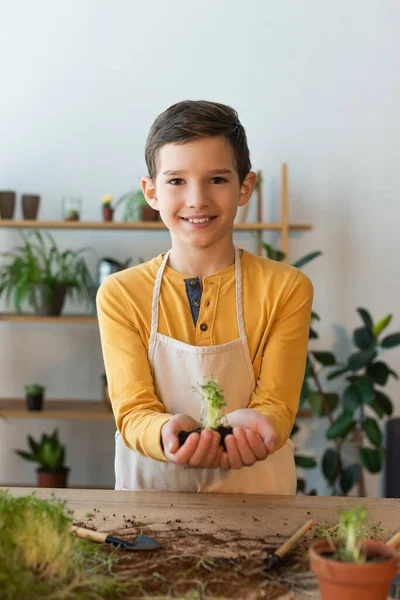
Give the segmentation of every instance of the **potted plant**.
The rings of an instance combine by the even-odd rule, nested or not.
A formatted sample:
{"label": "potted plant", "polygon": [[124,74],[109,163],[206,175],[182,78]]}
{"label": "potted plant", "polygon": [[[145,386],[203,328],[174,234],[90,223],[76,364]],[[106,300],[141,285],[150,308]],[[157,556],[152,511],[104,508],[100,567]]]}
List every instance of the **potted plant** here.
{"label": "potted plant", "polygon": [[[223,417],[223,408],[226,404],[223,394],[218,382],[211,376],[205,383],[193,388],[196,392],[200,393],[202,401],[202,411],[204,415],[203,420],[202,427],[194,431],[199,432],[203,429],[211,429],[218,432],[221,436],[220,444],[225,448],[225,437],[233,432],[232,427],[220,424]],[[180,431],[178,438],[181,447],[187,438],[192,432],[190,431]]]}
{"label": "potted plant", "polygon": [[317,577],[322,600],[353,600],[358,597],[363,600],[385,600],[389,594],[390,585],[397,572],[397,564],[398,558],[394,550],[382,542],[367,539],[365,523],[367,515],[366,509],[362,507],[356,507],[349,510],[340,511],[340,518],[336,529],[337,537],[318,541],[313,544],[309,552],[311,567]]}
{"label": "potted plant", "polygon": [[31,436],[28,436],[28,442],[31,452],[19,450],[14,450],[18,455],[25,459],[40,464],[37,470],[38,482],[38,487],[64,488],[67,487],[67,479],[69,472],[69,468],[65,466],[65,446],[61,444],[58,438],[58,431],[56,428],[50,437],[43,433],[39,442],[35,441]]}
{"label": "potted plant", "polygon": [[36,220],[38,212],[40,201],[40,196],[35,194],[23,194],[21,200],[22,198],[22,205],[23,219],[28,220]]}
{"label": "potted plant", "polygon": [[105,195],[102,201],[102,206],[103,220],[109,222],[111,222],[113,219],[114,208],[112,206],[112,199],[113,199],[111,195]]}
{"label": "potted plant", "polygon": [[22,307],[25,300],[34,309],[35,313],[44,316],[56,316],[60,315],[66,296],[75,297],[94,309],[95,303],[95,286],[85,261],[81,256],[86,249],[60,251],[51,235],[46,235],[50,243],[47,247],[40,231],[34,231],[27,235],[21,233],[23,244],[13,252],[2,252],[2,256],[12,259],[9,263],[0,267],[0,297],[4,293],[8,303],[12,297],[16,312],[22,312]]}
{"label": "potted plant", "polygon": [[124,210],[123,221],[156,221],[159,216],[159,212],[153,209],[147,202],[142,191],[143,190],[136,190],[128,193],[120,197],[115,204],[115,210],[119,205],[124,205]]}
{"label": "potted plant", "polygon": [[15,207],[15,203],[16,195],[14,191],[0,191],[0,219],[13,219]]}
{"label": "potted plant", "polygon": [[34,411],[37,410],[42,410],[44,395],[45,387],[38,384],[32,384],[25,386],[27,405],[28,410]]}

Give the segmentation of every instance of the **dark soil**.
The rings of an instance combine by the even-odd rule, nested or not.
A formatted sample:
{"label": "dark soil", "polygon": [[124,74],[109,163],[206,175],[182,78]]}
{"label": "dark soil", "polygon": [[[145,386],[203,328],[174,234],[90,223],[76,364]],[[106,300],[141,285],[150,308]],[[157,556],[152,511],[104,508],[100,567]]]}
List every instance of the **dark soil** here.
{"label": "dark soil", "polygon": [[161,547],[155,552],[126,552],[104,544],[105,552],[117,552],[118,562],[114,567],[114,571],[127,578],[133,590],[123,598],[127,600],[162,597],[198,600],[224,599],[249,600],[274,600],[288,592],[291,586],[287,581],[292,577],[302,578],[308,570],[307,548],[310,542],[304,539],[274,570],[266,571],[264,563],[266,556],[273,553],[284,540],[273,536],[268,538],[258,537],[249,537],[237,530],[216,528],[215,533],[203,533],[198,529],[191,527],[185,527],[184,519],[167,520],[163,526],[155,531],[134,519],[125,515],[123,527],[107,533],[131,541],[141,533],[155,538]]}
{"label": "dark soil", "polygon": [[[222,425],[217,428],[213,429],[213,431],[217,431],[221,436],[220,444],[226,451],[225,442],[225,437],[233,433],[233,429],[229,426],[224,426]],[[194,432],[201,433],[202,429],[200,428],[193,431],[180,431],[178,435],[179,442],[180,446],[182,446],[190,434]]]}

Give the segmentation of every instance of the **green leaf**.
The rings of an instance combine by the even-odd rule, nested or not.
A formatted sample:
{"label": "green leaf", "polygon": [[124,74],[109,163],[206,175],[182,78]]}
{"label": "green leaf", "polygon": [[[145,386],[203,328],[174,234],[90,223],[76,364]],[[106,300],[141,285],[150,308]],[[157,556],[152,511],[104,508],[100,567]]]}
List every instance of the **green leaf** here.
{"label": "green leaf", "polygon": [[336,360],[336,359],[332,352],[325,352],[313,351],[310,353],[314,356],[315,360],[325,366],[337,365]]}
{"label": "green leaf", "polygon": [[367,365],[367,373],[372,380],[379,385],[383,386],[386,384],[389,374],[389,370],[386,364],[380,361]]}
{"label": "green leaf", "polygon": [[393,405],[389,397],[385,395],[385,394],[378,390],[375,390],[375,401],[378,405],[383,413],[389,416],[393,413]]}
{"label": "green leaf", "polygon": [[381,346],[384,348],[392,348],[396,346],[400,345],[400,332],[392,334],[391,334],[382,339]]}
{"label": "green leaf", "polygon": [[300,455],[295,455],[294,459],[297,467],[308,469],[315,468],[317,464],[314,458]]}
{"label": "green leaf", "polygon": [[381,418],[385,416],[385,412],[381,407],[376,399],[376,397],[372,402],[370,406],[371,409],[374,410],[378,417]]}
{"label": "green leaf", "polygon": [[31,437],[33,436],[28,435],[28,443],[33,453],[36,455],[39,450],[39,444]]}
{"label": "green leaf", "polygon": [[340,479],[340,486],[342,491],[345,496],[350,491],[359,480],[360,469],[358,464],[354,464],[347,467],[342,473]]}
{"label": "green leaf", "polygon": [[[322,395],[318,392],[314,391],[310,391],[307,399],[309,404],[312,409],[314,414],[319,417],[323,417],[327,415],[326,414]],[[325,400],[329,409],[330,414],[331,412],[332,414],[337,407],[339,403],[339,398],[337,394],[332,393],[330,394],[325,394]]]}
{"label": "green leaf", "polygon": [[322,251],[315,251],[306,255],[293,264],[292,266],[300,269],[302,267],[316,258],[322,255]]}
{"label": "green leaf", "polygon": [[322,470],[324,475],[328,482],[332,486],[336,479],[339,472],[339,455],[334,449],[328,448],[325,452],[323,456],[322,463]]}
{"label": "green leaf", "polygon": [[361,448],[360,453],[361,462],[366,469],[371,473],[378,473],[381,469],[381,458],[380,453],[377,449],[365,448]]}
{"label": "green leaf", "polygon": [[308,382],[306,378],[304,378],[301,390],[300,395],[299,407],[302,407],[307,400],[308,398],[309,393],[309,389]]}
{"label": "green leaf", "polygon": [[298,478],[297,481],[297,493],[304,493],[305,491],[305,480],[302,478]]}
{"label": "green leaf", "polygon": [[360,405],[361,401],[358,388],[355,384],[352,384],[346,388],[343,395],[343,410],[347,413],[352,414]]}
{"label": "green leaf", "polygon": [[295,423],[293,425],[292,431],[291,429],[290,437],[292,437],[296,435],[296,432],[297,434],[299,430],[299,426]]}
{"label": "green leaf", "polygon": [[389,314],[376,323],[373,327],[373,333],[376,338],[380,335],[380,334],[390,323],[392,319],[392,314]]}
{"label": "green leaf", "polygon": [[346,365],[345,367],[341,367],[341,368],[330,373],[327,377],[328,380],[332,380],[347,372],[348,371],[348,367]]}
{"label": "green leaf", "polygon": [[309,335],[309,339],[318,339],[319,337],[318,333],[312,328],[310,326]]}
{"label": "green leaf", "polygon": [[312,311],[311,315],[311,319],[314,320],[320,321],[321,320],[319,315],[314,311]]}
{"label": "green leaf", "polygon": [[376,355],[376,351],[372,349],[370,350],[364,350],[360,352],[352,354],[349,358],[348,365],[349,369],[355,372],[364,367],[374,359]]}
{"label": "green leaf", "polygon": [[354,428],[355,422],[353,419],[352,414],[345,412],[343,412],[330,426],[327,431],[326,435],[328,439],[333,439],[341,437],[345,438],[348,433]]}
{"label": "green leaf", "polygon": [[357,308],[357,312],[358,312],[366,327],[368,329],[372,332],[373,325],[373,321],[371,316],[369,312],[366,309],[362,308]]}
{"label": "green leaf", "polygon": [[390,375],[392,375],[397,381],[399,378],[399,377],[398,373],[394,371],[390,368],[389,367],[388,371]]}
{"label": "green leaf", "polygon": [[353,341],[357,348],[361,350],[369,350],[373,348],[375,341],[373,335],[371,331],[365,327],[362,327],[355,330],[353,336]]}
{"label": "green leaf", "polygon": [[367,417],[369,418],[365,418],[362,424],[362,427],[368,439],[375,447],[380,448],[382,441],[382,434],[380,429],[377,423],[374,419]]}
{"label": "green leaf", "polygon": [[370,405],[375,397],[375,391],[372,383],[369,377],[365,376],[362,376],[358,378],[356,385],[359,392],[361,401],[363,404]]}

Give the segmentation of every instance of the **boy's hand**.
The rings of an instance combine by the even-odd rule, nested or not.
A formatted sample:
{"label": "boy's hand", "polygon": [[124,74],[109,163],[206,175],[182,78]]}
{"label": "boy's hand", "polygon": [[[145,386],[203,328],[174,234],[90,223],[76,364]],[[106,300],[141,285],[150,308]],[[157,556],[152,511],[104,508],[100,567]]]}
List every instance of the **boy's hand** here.
{"label": "boy's hand", "polygon": [[182,430],[191,431],[200,427],[200,424],[190,417],[183,414],[177,414],[161,428],[161,436],[165,455],[168,461],[181,465],[199,468],[215,468],[219,467],[223,449],[220,445],[220,434],[210,430],[204,430],[200,433],[191,433],[181,448],[179,444],[178,434]]}
{"label": "boy's hand", "polygon": [[279,442],[279,438],[274,429],[270,421],[264,416],[252,409],[240,409],[226,415],[226,420],[229,425],[233,427],[233,435],[230,435],[225,438],[226,452],[221,455],[220,468],[225,470],[232,469],[240,469],[245,466],[250,466],[260,460],[265,460],[269,454],[273,453]]}

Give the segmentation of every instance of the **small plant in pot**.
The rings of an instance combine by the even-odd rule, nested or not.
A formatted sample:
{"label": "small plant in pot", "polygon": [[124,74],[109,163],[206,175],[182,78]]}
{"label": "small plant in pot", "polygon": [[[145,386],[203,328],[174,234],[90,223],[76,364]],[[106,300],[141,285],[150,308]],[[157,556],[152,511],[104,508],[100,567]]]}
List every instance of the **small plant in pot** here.
{"label": "small plant in pot", "polygon": [[153,209],[147,202],[142,191],[143,190],[136,190],[128,193],[120,197],[115,204],[115,211],[120,205],[124,205],[124,210],[123,221],[156,221],[159,217],[159,212]]}
{"label": "small plant in pot", "polygon": [[[218,432],[221,436],[220,444],[225,450],[225,437],[233,432],[232,427],[220,424],[223,417],[223,408],[226,403],[221,389],[218,382],[211,376],[206,382],[198,387],[192,388],[201,394],[204,415],[203,424],[203,429],[211,429]],[[178,437],[181,447],[192,432],[192,431],[180,431]],[[200,433],[202,429],[200,428],[195,431]]]}
{"label": "small plant in pot", "polygon": [[38,410],[42,410],[43,404],[45,387],[38,384],[32,384],[25,386],[27,405],[28,410],[33,411]]}
{"label": "small plant in pot", "polygon": [[65,466],[65,446],[60,443],[58,436],[58,431],[56,428],[50,437],[44,433],[39,442],[35,441],[31,436],[28,436],[28,442],[31,452],[27,452],[22,450],[14,450],[17,454],[26,460],[34,462],[39,464],[39,468],[36,470],[38,478],[38,487],[51,488],[63,488],[67,487],[67,479],[69,472],[69,468]]}
{"label": "small plant in pot", "polygon": [[313,544],[309,552],[311,567],[317,577],[321,595],[321,600],[352,600],[359,598],[363,600],[385,600],[389,594],[390,585],[397,572],[397,555],[393,549],[382,542],[366,538],[366,530],[365,523],[367,516],[367,510],[362,507],[356,507],[352,509],[341,511],[339,522],[336,531],[336,536],[333,540],[331,537]]}
{"label": "small plant in pot", "polygon": [[112,201],[113,199],[111,195],[105,195],[102,201],[102,206],[103,220],[107,222],[109,222],[113,221],[114,208],[112,206]]}
{"label": "small plant in pot", "polygon": [[21,313],[25,302],[34,309],[34,313],[44,316],[56,316],[60,315],[66,297],[76,298],[94,310],[95,302],[95,291],[96,287],[82,254],[89,249],[83,248],[75,251],[71,250],[61,251],[57,246],[54,239],[50,234],[46,234],[48,243],[39,231],[34,231],[28,234],[21,233],[22,245],[17,247],[13,252],[4,252],[0,255],[9,259],[10,263],[0,266],[0,297],[5,293],[6,303],[13,299],[16,312]]}

